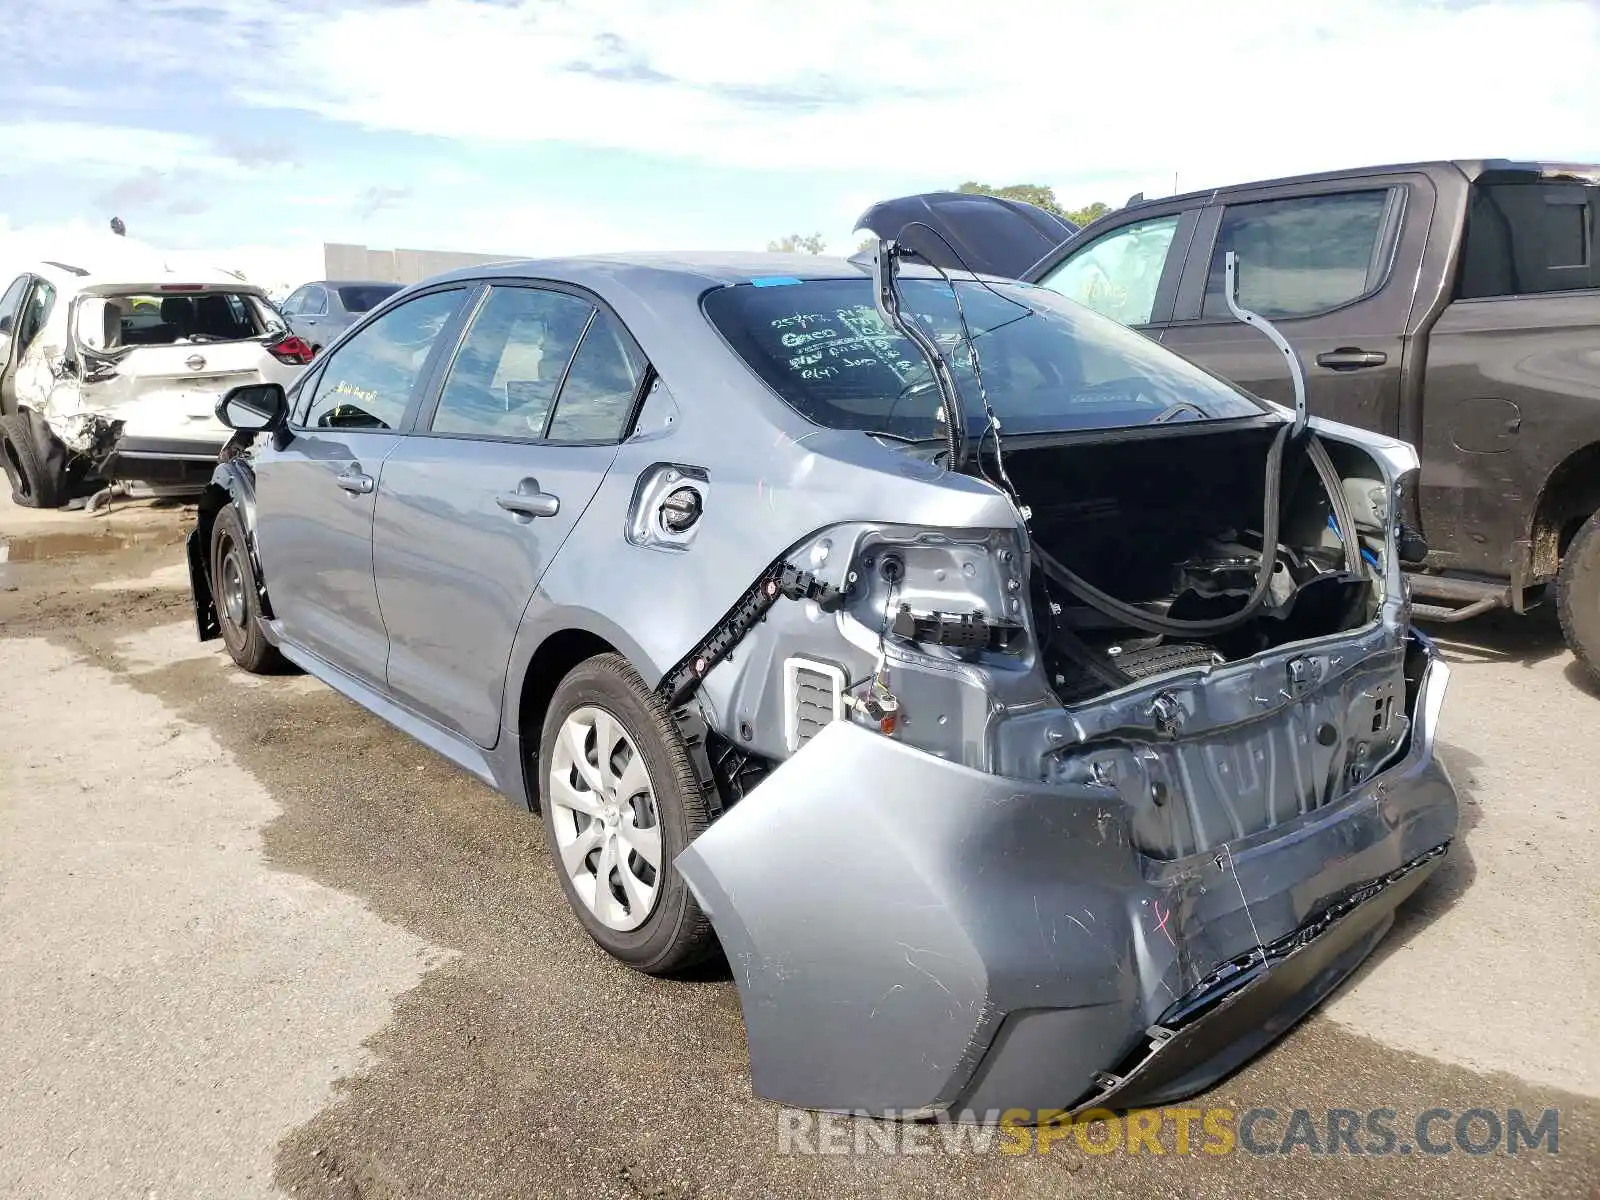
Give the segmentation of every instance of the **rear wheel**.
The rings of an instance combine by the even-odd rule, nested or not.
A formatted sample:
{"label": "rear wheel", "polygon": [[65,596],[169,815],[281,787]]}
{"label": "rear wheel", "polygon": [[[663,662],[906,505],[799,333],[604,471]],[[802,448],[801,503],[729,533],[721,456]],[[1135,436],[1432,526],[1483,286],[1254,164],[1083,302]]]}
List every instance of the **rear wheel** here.
{"label": "rear wheel", "polygon": [[11,487],[13,502],[23,508],[57,508],[65,501],[65,474],[55,468],[41,451],[40,443],[30,412],[21,411],[0,417],[0,459]]}
{"label": "rear wheel", "polygon": [[211,590],[222,637],[235,664],[252,673],[272,673],[282,668],[283,662],[278,650],[268,641],[257,620],[260,614],[259,595],[243,522],[236,508],[230,503],[218,512],[212,527],[211,550]]}
{"label": "rear wheel", "polygon": [[1584,522],[1563,556],[1556,584],[1557,609],[1565,641],[1595,682],[1600,683],[1600,513]]}
{"label": "rear wheel", "polygon": [[539,774],[544,819],[561,887],[580,922],[603,949],[631,967],[650,974],[670,974],[702,961],[716,944],[708,921],[671,862],[709,823],[710,815],[672,715],[621,656],[606,653],[578,665],[559,685],[547,711],[540,741]]}

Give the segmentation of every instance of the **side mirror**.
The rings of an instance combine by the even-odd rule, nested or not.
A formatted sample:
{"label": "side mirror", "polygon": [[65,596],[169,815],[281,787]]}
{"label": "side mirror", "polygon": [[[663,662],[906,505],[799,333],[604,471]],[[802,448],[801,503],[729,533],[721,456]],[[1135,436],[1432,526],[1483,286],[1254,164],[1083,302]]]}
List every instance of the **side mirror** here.
{"label": "side mirror", "polygon": [[277,431],[287,423],[288,405],[285,389],[277,383],[259,383],[237,386],[226,393],[216,406],[215,413],[219,421],[228,428],[243,432]]}

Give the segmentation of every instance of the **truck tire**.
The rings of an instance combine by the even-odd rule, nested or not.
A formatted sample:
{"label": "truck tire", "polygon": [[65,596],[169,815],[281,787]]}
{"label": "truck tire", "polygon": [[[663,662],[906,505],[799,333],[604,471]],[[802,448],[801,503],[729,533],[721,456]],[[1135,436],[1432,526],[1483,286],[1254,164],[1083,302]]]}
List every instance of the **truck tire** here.
{"label": "truck tire", "polygon": [[243,522],[236,508],[230,503],[218,511],[212,527],[210,563],[210,584],[220,632],[230,655],[238,666],[253,674],[271,674],[283,670],[284,662],[279,651],[267,639],[259,624],[260,604],[256,580]]}
{"label": "truck tire", "polygon": [[542,814],[560,886],[576,916],[599,946],[627,966],[651,975],[674,974],[707,958],[716,944],[709,922],[672,862],[679,852],[708,826],[711,815],[678,729],[665,705],[620,655],[604,653],[579,664],[559,684],[547,710],[539,743],[538,775]]}
{"label": "truck tire", "polygon": [[1556,605],[1565,642],[1595,682],[1600,684],[1600,512],[1585,521],[1563,555],[1556,583]]}
{"label": "truck tire", "polygon": [[[59,507],[65,499],[66,474],[55,461],[64,455],[46,455],[31,412],[24,410],[0,418],[0,460],[10,485],[13,502],[20,507],[40,509]],[[43,435],[53,440],[53,436],[46,427]]]}

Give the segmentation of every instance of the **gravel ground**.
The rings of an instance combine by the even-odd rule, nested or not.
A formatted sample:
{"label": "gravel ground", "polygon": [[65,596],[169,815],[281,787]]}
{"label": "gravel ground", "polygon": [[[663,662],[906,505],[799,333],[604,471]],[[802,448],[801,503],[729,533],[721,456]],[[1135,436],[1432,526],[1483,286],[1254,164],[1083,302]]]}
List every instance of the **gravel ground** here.
{"label": "gravel ground", "polygon": [[[1123,1153],[1087,1154],[1071,1135],[1041,1154],[945,1145],[936,1130],[916,1155],[882,1148],[904,1129],[838,1124],[838,1154],[781,1153],[784,1112],[751,1096],[738,994],[723,967],[683,982],[648,980],[610,962],[584,936],[560,898],[538,821],[305,676],[246,677],[193,634],[181,550],[181,511],[131,522],[138,534],[52,554],[46,536],[0,574],[0,1077],[0,1196],[236,1197],[277,1190],[300,1197],[1110,1196],[1600,1197],[1600,824],[1594,820],[1600,706],[1546,620],[1484,620],[1450,633],[1445,646],[1455,668],[1441,751],[1464,797],[1464,834],[1449,862],[1402,911],[1395,931],[1354,981],[1281,1043],[1192,1106],[1276,1110],[1256,1127],[1258,1143],[1282,1140],[1294,1109],[1394,1110],[1401,1143],[1425,1109],[1559,1110],[1559,1151],[1317,1156],[1208,1153],[1197,1122],[1189,1154]],[[815,1121],[802,1120],[801,1146],[818,1144]]]}

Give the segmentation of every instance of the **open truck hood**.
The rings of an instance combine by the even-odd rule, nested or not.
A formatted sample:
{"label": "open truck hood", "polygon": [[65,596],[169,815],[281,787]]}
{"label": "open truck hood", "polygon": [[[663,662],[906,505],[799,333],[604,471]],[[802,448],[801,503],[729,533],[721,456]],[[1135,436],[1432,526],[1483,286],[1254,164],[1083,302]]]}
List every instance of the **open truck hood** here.
{"label": "open truck hood", "polygon": [[[1072,237],[1079,229],[1074,223],[1026,202],[987,195],[952,192],[932,192],[882,201],[865,210],[856,225],[880,237],[903,241],[918,259],[948,270],[969,269],[977,273],[1017,279],[1055,247]],[[956,254],[926,229],[906,228],[918,222],[930,227],[950,243]]]}

